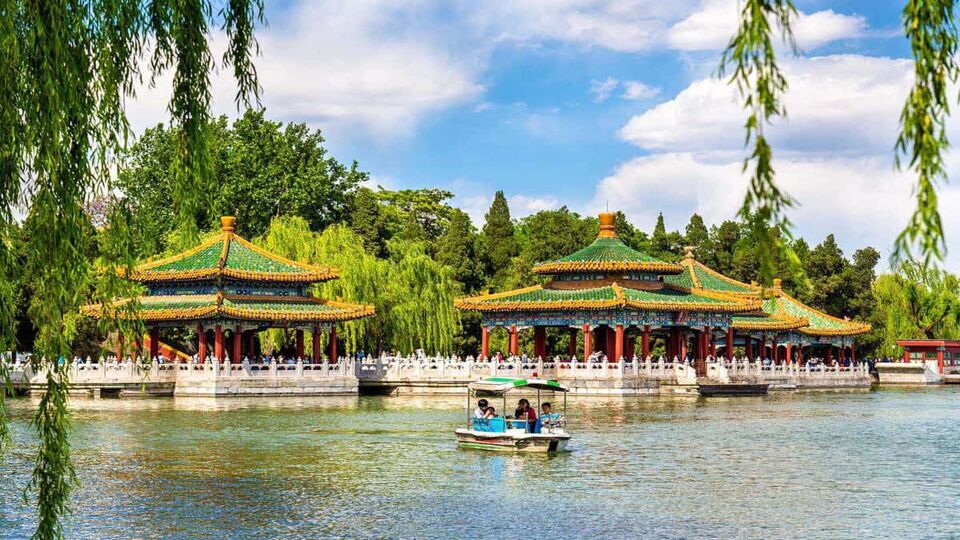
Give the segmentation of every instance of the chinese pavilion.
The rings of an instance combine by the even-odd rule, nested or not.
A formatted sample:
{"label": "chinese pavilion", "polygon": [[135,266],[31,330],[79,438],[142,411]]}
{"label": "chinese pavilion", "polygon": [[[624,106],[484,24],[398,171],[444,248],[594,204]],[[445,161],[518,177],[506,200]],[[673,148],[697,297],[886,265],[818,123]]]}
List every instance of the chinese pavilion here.
{"label": "chinese pavilion", "polygon": [[[723,275],[697,261],[694,256],[692,247],[687,247],[682,265],[685,272],[676,276],[669,276],[664,279],[700,291],[710,291],[763,301],[761,312],[739,314],[733,317],[732,326],[735,344],[743,347],[745,356],[752,357],[756,354],[778,361],[784,359],[790,362],[817,355],[832,364],[834,350],[838,359],[855,359],[855,348],[854,337],[870,331],[870,325],[832,316],[804,304],[783,291],[781,279],[773,279],[773,287],[765,289],[755,284],[746,284]],[[718,341],[725,347],[727,336],[719,336]]]}
{"label": "chinese pavilion", "polygon": [[[236,218],[221,217],[221,233],[191,249],[169,258],[146,263],[136,268],[129,278],[146,286],[148,292],[139,298],[139,315],[149,330],[150,358],[158,356],[158,329],[162,327],[185,327],[195,325],[198,335],[198,358],[204,362],[208,353],[208,334],[213,333],[213,357],[222,362],[228,356],[235,364],[245,355],[254,355],[256,332],[269,328],[296,328],[296,356],[304,358],[304,331],[313,332],[313,360],[318,363],[322,358],[320,343],[323,332],[329,332],[329,359],[337,360],[336,323],[373,315],[373,307],[325,300],[313,296],[309,290],[311,285],[338,277],[338,269],[314,266],[289,260],[261,249],[234,233]],[[92,316],[102,316],[103,305],[86,306],[85,311]],[[227,353],[228,338],[231,352]]]}
{"label": "chinese pavilion", "polygon": [[[718,343],[724,347],[724,355],[732,358],[735,344],[741,344],[749,357],[766,353],[768,343],[770,359],[794,360],[792,347],[824,346],[829,359],[832,346],[849,346],[853,355],[852,336],[869,331],[869,326],[828,316],[789,297],[780,288],[778,279],[771,290],[745,284],[720,274],[694,260],[692,247],[679,264],[662,261],[630,248],[616,236],[613,213],[601,213],[599,235],[589,246],[558,260],[536,266],[533,272],[550,277],[545,284],[512,291],[459,299],[456,307],[482,313],[481,357],[489,357],[489,332],[499,326],[509,331],[509,354],[518,354],[518,331],[533,328],[534,356],[547,357],[546,327],[569,328],[569,356],[574,356],[582,333],[584,358],[588,358],[596,349],[614,360],[639,353],[642,358],[650,355],[652,339],[663,339],[668,357],[703,359],[716,354]],[[780,347],[785,347],[785,356],[779,356]]]}

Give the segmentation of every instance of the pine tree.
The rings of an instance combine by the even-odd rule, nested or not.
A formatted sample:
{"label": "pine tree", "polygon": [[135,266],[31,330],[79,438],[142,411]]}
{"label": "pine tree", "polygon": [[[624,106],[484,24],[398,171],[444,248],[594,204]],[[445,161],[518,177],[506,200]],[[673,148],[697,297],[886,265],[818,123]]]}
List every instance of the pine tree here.
{"label": "pine tree", "polygon": [[508,267],[512,258],[517,255],[517,245],[513,223],[511,219],[508,205],[503,191],[497,191],[492,204],[485,216],[485,224],[482,232],[489,274],[497,274]]}
{"label": "pine tree", "polygon": [[354,199],[353,209],[350,215],[350,228],[363,239],[363,244],[369,252],[379,257],[384,256],[386,251],[384,219],[376,196],[373,191],[367,188],[359,188]]}
{"label": "pine tree", "polygon": [[477,256],[477,234],[467,214],[459,209],[451,213],[450,220],[446,230],[437,240],[435,259],[438,263],[451,267],[457,280],[464,285],[464,292],[471,293],[479,289],[482,283],[483,275]]}

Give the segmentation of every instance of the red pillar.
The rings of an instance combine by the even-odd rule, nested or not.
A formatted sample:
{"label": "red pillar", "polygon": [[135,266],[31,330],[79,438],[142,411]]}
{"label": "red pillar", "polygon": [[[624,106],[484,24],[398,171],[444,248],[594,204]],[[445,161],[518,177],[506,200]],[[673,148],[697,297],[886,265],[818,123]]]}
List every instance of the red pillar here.
{"label": "red pillar", "polygon": [[614,361],[619,361],[623,357],[624,349],[624,329],[622,324],[617,324],[615,328]]}
{"label": "red pillar", "polygon": [[546,358],[547,354],[546,349],[546,328],[541,326],[534,326],[534,356],[541,358]]}
{"label": "red pillar", "polygon": [[215,327],[215,333],[214,356],[218,362],[223,362],[224,358],[224,339],[222,326],[218,323]]}
{"label": "red pillar", "polygon": [[641,355],[645,360],[650,354],[650,329],[649,325],[644,325],[643,327],[641,339]]}
{"label": "red pillar", "polygon": [[732,327],[728,327],[727,331],[726,344],[726,351],[725,353],[728,360],[733,358],[734,350],[735,333]]}
{"label": "red pillar", "polygon": [[937,356],[938,372],[941,374],[945,373],[944,372],[944,357],[943,350],[938,350],[937,352]]}
{"label": "red pillar", "polygon": [[239,325],[234,330],[232,339],[233,341],[232,363],[240,363],[242,356],[242,331]]}
{"label": "red pillar", "polygon": [[117,338],[117,343],[116,356],[118,361],[122,361],[123,357],[124,337],[122,333],[118,331]]}
{"label": "red pillar", "polygon": [[149,331],[150,347],[150,360],[153,360],[159,356],[159,343],[158,330],[155,328],[151,328]]}
{"label": "red pillar", "polygon": [[337,342],[337,331],[335,325],[331,325],[330,334],[330,347],[329,351],[330,355],[330,363],[337,363],[338,359]]}
{"label": "red pillar", "polygon": [[511,356],[518,356],[518,331],[516,325],[511,325],[509,330],[510,334],[509,351]]}
{"label": "red pillar", "polygon": [[680,358],[683,359],[687,356],[688,351],[687,350],[688,343],[687,342],[687,336],[685,331],[679,331],[679,346]]}
{"label": "red pillar", "polygon": [[778,363],[779,357],[778,344],[776,334],[774,334],[771,339],[772,359],[774,364]]}
{"label": "red pillar", "polygon": [[767,350],[766,334],[761,334],[760,345],[760,356],[762,360],[768,357]]}
{"label": "red pillar", "polygon": [[296,358],[303,358],[304,354],[304,333],[302,329],[296,329]]}
{"label": "red pillar", "polygon": [[321,329],[319,325],[314,327],[312,339],[312,359],[313,363],[317,364],[322,363],[321,335]]}
{"label": "red pillar", "polygon": [[207,348],[206,329],[202,325],[198,325],[197,329],[199,338],[198,353],[198,359],[200,363],[205,363],[206,357]]}
{"label": "red pillar", "polygon": [[481,331],[481,351],[480,353],[482,358],[489,358],[489,330],[487,326],[482,326]]}
{"label": "red pillar", "polygon": [[791,344],[789,342],[785,345],[786,359],[786,363],[788,364],[792,364],[793,360]]}
{"label": "red pillar", "polygon": [[589,324],[583,324],[584,344],[584,362],[588,361],[590,356],[592,353],[592,344],[591,340],[592,334]]}
{"label": "red pillar", "polygon": [[572,327],[569,331],[568,355],[571,359],[575,355],[577,346],[577,336],[578,330],[573,328]]}
{"label": "red pillar", "polygon": [[851,360],[851,364],[856,361],[855,348],[855,343],[851,341],[850,352]]}

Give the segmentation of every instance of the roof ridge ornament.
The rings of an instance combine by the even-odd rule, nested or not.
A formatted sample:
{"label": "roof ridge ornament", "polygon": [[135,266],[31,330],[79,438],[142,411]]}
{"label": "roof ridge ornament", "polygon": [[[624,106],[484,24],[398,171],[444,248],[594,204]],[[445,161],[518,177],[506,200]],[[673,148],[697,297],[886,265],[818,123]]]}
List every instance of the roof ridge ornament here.
{"label": "roof ridge ornament", "polygon": [[688,246],[684,246],[684,258],[686,259],[695,260],[694,252],[697,246],[689,245]]}
{"label": "roof ridge ornament", "polygon": [[230,233],[234,232],[236,223],[236,216],[222,216],[220,219],[221,224],[221,228],[223,232]]}
{"label": "roof ridge ornament", "polygon": [[615,229],[615,214],[608,211],[599,213],[600,228],[598,234],[598,238],[617,238],[618,236]]}

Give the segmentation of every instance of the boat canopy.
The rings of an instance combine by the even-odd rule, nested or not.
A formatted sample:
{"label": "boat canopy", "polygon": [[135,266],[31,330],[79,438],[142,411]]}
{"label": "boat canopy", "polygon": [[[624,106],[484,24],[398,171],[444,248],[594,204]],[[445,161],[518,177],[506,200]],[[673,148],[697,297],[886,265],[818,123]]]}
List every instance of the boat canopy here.
{"label": "boat canopy", "polygon": [[468,385],[469,389],[475,392],[479,392],[491,394],[503,394],[515,388],[528,387],[534,388],[540,390],[546,390],[562,392],[569,392],[568,388],[560,384],[555,380],[500,377],[491,377],[476,382],[472,382]]}

